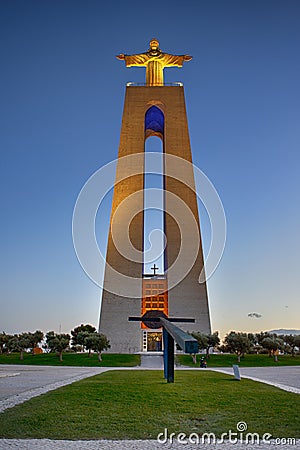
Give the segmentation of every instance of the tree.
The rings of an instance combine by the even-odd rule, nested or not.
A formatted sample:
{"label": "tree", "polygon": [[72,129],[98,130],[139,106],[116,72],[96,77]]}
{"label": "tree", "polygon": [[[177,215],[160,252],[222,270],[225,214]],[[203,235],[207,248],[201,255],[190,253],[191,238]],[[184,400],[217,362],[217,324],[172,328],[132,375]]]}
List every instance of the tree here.
{"label": "tree", "polygon": [[[211,348],[215,348],[216,346],[220,344],[220,340],[218,331],[216,331],[212,334],[207,334],[198,332],[194,332],[190,334],[197,340],[199,346],[199,350],[205,350],[206,354],[206,358],[209,358],[209,351]],[[192,357],[195,364],[197,363],[196,356],[197,355],[193,354]]]}
{"label": "tree", "polygon": [[[191,335],[193,337],[197,340],[199,346],[199,350],[204,350],[206,347],[208,342],[207,337],[208,336],[203,333],[199,332],[192,332]],[[192,354],[192,358],[195,365],[196,363],[196,354]]]}
{"label": "tree", "polygon": [[103,360],[102,359],[101,352],[110,348],[110,344],[109,341],[105,335],[101,333],[93,332],[95,333],[91,333],[87,336],[86,336],[84,345],[88,350],[92,350],[96,352],[97,352],[99,362]]}
{"label": "tree", "polygon": [[[218,335],[218,332],[214,332],[213,334],[206,334],[199,332],[194,332],[190,334],[197,340],[199,345],[199,349],[202,349],[206,351],[206,358],[209,358],[209,351],[211,348],[215,348],[220,343],[220,339]],[[194,355],[193,358],[196,364],[196,360]]]}
{"label": "tree", "polygon": [[215,348],[220,344],[220,339],[218,333],[218,331],[217,331],[212,334],[208,334],[207,337],[206,355],[207,358],[209,358],[209,352],[210,348],[214,349]]}
{"label": "tree", "polygon": [[71,338],[69,334],[57,334],[53,332],[55,331],[51,331],[46,334],[46,344],[50,351],[57,352],[59,356],[60,361],[63,361],[62,356],[63,351],[69,346],[69,343]]}
{"label": "tree", "polygon": [[71,331],[72,339],[72,346],[75,347],[80,344],[82,351],[84,351],[84,340],[85,336],[80,333],[92,333],[96,332],[96,328],[93,326],[89,324],[80,324],[82,325],[76,327]]}
{"label": "tree", "polygon": [[257,335],[254,333],[247,333],[247,336],[250,342],[250,352],[258,354],[262,349],[262,347],[258,340]]}
{"label": "tree", "polygon": [[278,351],[284,348],[284,342],[283,340],[279,338],[274,334],[272,337],[266,337],[266,338],[262,340],[261,345],[267,350],[268,350],[270,358],[273,354],[275,362],[279,361],[278,360]]}
{"label": "tree", "polygon": [[10,337],[11,336],[7,335],[4,331],[1,333],[0,334],[0,354],[4,353],[5,350],[7,350],[7,344]]}
{"label": "tree", "polygon": [[94,335],[95,331],[92,333],[87,332],[89,331],[80,331],[80,333],[78,333],[77,338],[78,345],[80,345],[82,349],[86,348],[89,352],[89,358],[91,355],[92,357],[91,352],[92,349],[87,347],[86,344],[86,338],[87,338]]}
{"label": "tree", "polygon": [[238,360],[238,362],[240,362],[240,358],[246,354],[249,350],[251,345],[251,343],[246,333],[232,331],[226,335],[224,339],[224,350],[233,353],[237,354]]}
{"label": "tree", "polygon": [[30,344],[29,348],[31,348],[33,355],[34,353],[34,348],[37,347],[38,343],[39,343],[43,340],[44,336],[43,332],[39,330],[37,330],[33,333],[28,333],[30,340]]}
{"label": "tree", "polygon": [[300,345],[300,335],[284,335],[282,336],[281,336],[283,341],[284,341],[286,347],[284,348],[287,348],[287,352],[290,352],[294,358],[295,354],[295,348],[298,347],[299,349]]}
{"label": "tree", "polygon": [[20,334],[16,334],[10,337],[7,343],[7,346],[10,351],[14,352],[20,352],[20,360],[24,360],[24,351],[29,348],[30,348],[31,340],[30,333],[22,333]]}
{"label": "tree", "polygon": [[262,341],[266,338],[272,338],[273,336],[277,336],[277,335],[267,332],[265,332],[261,331],[260,333],[256,333],[255,335],[256,343],[257,344],[262,346]]}
{"label": "tree", "polygon": [[300,335],[294,335],[294,339],[295,345],[298,349],[299,351],[300,349]]}

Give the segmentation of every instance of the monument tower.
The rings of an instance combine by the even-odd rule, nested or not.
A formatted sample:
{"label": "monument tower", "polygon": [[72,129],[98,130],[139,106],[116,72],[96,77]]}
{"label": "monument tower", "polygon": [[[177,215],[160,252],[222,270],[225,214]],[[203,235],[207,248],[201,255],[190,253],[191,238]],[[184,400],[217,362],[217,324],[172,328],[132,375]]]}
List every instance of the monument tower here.
{"label": "monument tower", "polygon": [[[109,338],[112,352],[122,353],[161,350],[161,329],[156,329],[157,325],[128,322],[128,317],[133,316],[163,314],[168,317],[192,317],[196,323],[179,325],[187,331],[211,332],[206,281],[199,282],[199,276],[204,267],[199,218],[186,111],[183,84],[179,83],[164,84],[163,73],[164,68],[173,66],[182,67],[183,63],[193,58],[187,55],[173,55],[162,52],[156,39],[152,39],[148,52],[131,55],[119,54],[117,58],[125,61],[126,67],[137,66],[146,67],[146,84],[128,83],[126,89],[110,224],[102,298],[99,330]],[[144,156],[146,139],[151,136],[157,136],[162,140],[164,167],[163,179],[164,193],[164,220],[163,229],[166,239],[166,245],[164,251],[164,272],[158,275],[154,264],[154,275],[145,275],[143,261],[144,213]]]}

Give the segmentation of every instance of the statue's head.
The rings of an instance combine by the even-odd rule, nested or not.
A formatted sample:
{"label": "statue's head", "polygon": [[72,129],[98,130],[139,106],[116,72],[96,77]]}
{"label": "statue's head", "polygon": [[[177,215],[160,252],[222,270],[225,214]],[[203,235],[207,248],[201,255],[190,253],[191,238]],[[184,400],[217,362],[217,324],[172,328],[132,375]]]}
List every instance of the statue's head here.
{"label": "statue's head", "polygon": [[150,49],[153,50],[157,50],[159,48],[159,44],[158,40],[154,39],[153,38],[150,42]]}

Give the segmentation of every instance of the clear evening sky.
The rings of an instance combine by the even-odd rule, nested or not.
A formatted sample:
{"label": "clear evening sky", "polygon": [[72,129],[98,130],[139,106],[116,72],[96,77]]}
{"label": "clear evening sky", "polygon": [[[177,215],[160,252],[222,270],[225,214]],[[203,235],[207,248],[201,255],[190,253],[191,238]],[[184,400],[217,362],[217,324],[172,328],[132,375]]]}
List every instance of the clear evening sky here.
{"label": "clear evening sky", "polygon": [[[125,64],[114,57],[120,53],[139,53],[147,50],[151,37],[157,37],[162,50],[175,54],[190,54],[194,58],[181,69],[165,69],[165,81],[180,81],[184,83],[194,163],[213,181],[223,202],[228,225],[227,243],[221,263],[208,283],[212,327],[223,334],[230,330],[257,331],[278,328],[300,328],[299,284],[300,224],[299,200],[300,168],[300,81],[300,4],[298,0],[182,1],[143,2],[139,1],[2,1],[0,7],[1,92],[0,96],[1,200],[1,272],[0,293],[1,297],[0,330],[9,333],[41,329],[67,332],[82,322],[98,326],[101,291],[85,274],[78,262],[73,248],[71,229],[74,204],[83,184],[99,168],[117,156],[126,81],[144,82],[145,73],[143,68],[125,68]],[[108,227],[109,201],[97,217],[98,239],[105,241]],[[207,253],[210,238],[209,225],[204,213],[202,221],[204,248]],[[263,315],[260,319],[247,317],[252,311]]]}

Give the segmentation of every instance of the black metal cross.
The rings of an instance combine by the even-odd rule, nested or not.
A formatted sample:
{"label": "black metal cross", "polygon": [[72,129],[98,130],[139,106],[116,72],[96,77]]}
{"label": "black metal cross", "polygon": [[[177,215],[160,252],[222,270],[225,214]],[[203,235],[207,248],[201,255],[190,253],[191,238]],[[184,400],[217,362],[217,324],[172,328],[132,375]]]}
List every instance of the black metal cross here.
{"label": "black metal cross", "polygon": [[149,322],[156,322],[158,327],[163,327],[164,359],[164,377],[168,383],[174,382],[174,340],[184,352],[192,354],[198,353],[199,347],[197,340],[187,333],[171,323],[172,322],[177,322],[194,323],[196,319],[186,318],[167,318],[164,314],[157,310],[157,317],[149,317],[149,314],[145,313],[142,317],[129,317],[128,321],[142,321],[147,326],[149,326]]}
{"label": "black metal cross", "polygon": [[159,270],[158,266],[157,268],[156,265],[154,262],[154,266],[150,269],[154,271],[154,277],[156,274],[156,270]]}

